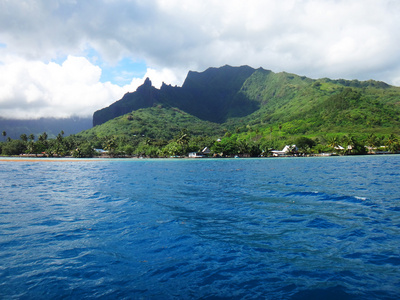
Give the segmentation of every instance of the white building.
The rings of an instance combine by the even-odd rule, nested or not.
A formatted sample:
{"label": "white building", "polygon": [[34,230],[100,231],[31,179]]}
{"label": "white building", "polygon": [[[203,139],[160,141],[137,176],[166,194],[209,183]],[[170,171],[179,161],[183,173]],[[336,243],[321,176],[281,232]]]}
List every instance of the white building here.
{"label": "white building", "polygon": [[285,145],[285,146],[281,151],[277,150],[273,150],[270,152],[274,155],[272,156],[285,156],[291,153],[291,152],[296,151],[298,150],[296,146],[297,145]]}

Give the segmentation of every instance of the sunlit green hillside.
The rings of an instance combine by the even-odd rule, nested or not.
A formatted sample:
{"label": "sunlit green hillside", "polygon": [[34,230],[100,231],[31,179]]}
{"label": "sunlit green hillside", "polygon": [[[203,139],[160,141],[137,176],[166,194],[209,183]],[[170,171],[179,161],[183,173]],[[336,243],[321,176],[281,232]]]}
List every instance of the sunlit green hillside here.
{"label": "sunlit green hillside", "polygon": [[[96,126],[75,136],[79,141],[87,141],[99,147],[118,149],[124,153],[130,152],[151,155],[164,155],[183,154],[186,150],[198,151],[205,146],[213,146],[214,151],[221,153],[249,153],[254,156],[265,152],[269,149],[280,149],[286,144],[305,142],[308,148],[316,152],[334,149],[336,145],[353,145],[352,153],[365,153],[364,145],[378,146],[387,145],[395,153],[399,144],[397,136],[400,132],[400,88],[376,81],[313,79],[284,72],[276,73],[261,68],[256,70],[246,66],[237,68],[225,66],[221,68],[211,68],[201,73],[191,71],[182,87],[175,87],[164,85],[159,89],[154,88],[148,79],[136,92],[126,94],[123,98],[108,107],[96,112],[94,116]],[[126,151],[124,147],[130,147],[132,151]]]}
{"label": "sunlit green hillside", "polygon": [[167,140],[171,139],[178,134],[181,130],[186,129],[191,135],[198,136],[220,136],[224,134],[223,130],[221,125],[207,121],[202,120],[176,108],[166,108],[159,104],[158,106],[138,110],[113,119],[103,124],[93,127],[92,129],[81,132],[79,136],[90,138],[96,137],[101,138],[109,136],[114,136],[119,138],[124,137],[146,137],[154,139],[162,139]]}
{"label": "sunlit green hillside", "polygon": [[[390,86],[382,82],[370,81],[365,82],[327,79],[313,80],[308,78],[286,73],[275,74],[264,70],[257,70],[244,84],[241,91],[248,99],[260,101],[260,109],[241,120],[245,124],[262,128],[273,126],[280,126],[287,134],[301,134],[312,135],[318,133],[332,133],[336,132],[355,133],[369,132],[374,133],[398,133],[400,122],[400,88]],[[228,124],[233,125],[239,120],[228,120]]]}
{"label": "sunlit green hillside", "polygon": [[[378,81],[339,80],[321,79],[317,80],[284,72],[276,73],[262,69],[253,69],[247,66],[239,67],[224,66],[220,68],[211,68],[201,73],[190,72],[182,87],[162,86],[160,90],[153,87],[148,79],[136,92],[126,94],[122,99],[94,114],[94,124],[100,124],[112,120],[101,127],[90,130],[88,134],[105,135],[146,134],[154,138],[168,138],[181,129],[186,128],[195,135],[215,135],[225,130],[245,131],[250,127],[256,127],[260,130],[278,126],[281,132],[292,135],[313,135],[321,133],[398,133],[400,126],[400,89]],[[124,115],[130,113],[130,122],[127,115],[121,119],[113,119]],[[162,112],[153,108],[162,105]]]}

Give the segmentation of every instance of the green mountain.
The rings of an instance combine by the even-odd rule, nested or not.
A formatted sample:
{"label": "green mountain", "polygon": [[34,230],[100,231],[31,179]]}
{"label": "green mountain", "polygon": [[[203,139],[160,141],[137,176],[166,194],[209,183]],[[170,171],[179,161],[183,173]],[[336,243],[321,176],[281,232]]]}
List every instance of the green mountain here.
{"label": "green mountain", "polygon": [[220,68],[210,68],[201,73],[195,72],[189,72],[185,81],[181,87],[174,87],[163,84],[159,90],[153,87],[150,80],[147,78],[143,85],[138,88],[136,92],[125,94],[122,99],[114,103],[108,107],[95,112],[93,118],[93,126],[99,125],[107,121],[137,109],[151,107],[157,104],[162,104],[168,107],[176,107],[201,119],[213,122],[222,123],[231,117],[243,116],[253,112],[259,108],[257,101],[250,101],[240,93],[240,90],[247,79],[256,71],[248,66],[236,67],[225,66]]}
{"label": "green mountain", "polygon": [[159,90],[153,87],[149,78],[134,93],[128,93],[120,100],[105,108],[95,112],[93,118],[94,128],[81,134],[85,136],[143,135],[159,139],[169,139],[185,127],[192,135],[218,136],[230,131],[236,134],[245,135],[254,130],[267,134],[272,131],[295,136],[302,135],[310,136],[331,133],[365,133],[388,134],[400,132],[400,88],[378,81],[336,80],[325,78],[316,80],[284,72],[276,73],[261,68],[256,69],[246,66],[237,67],[225,66],[219,68],[210,68],[203,72],[190,72],[181,88],[163,84]]}
{"label": "green mountain", "polygon": [[213,136],[223,135],[224,133],[221,126],[211,122],[202,120],[177,108],[166,108],[159,104],[155,106],[136,110],[122,116],[117,117],[101,125],[96,126],[89,130],[80,133],[85,136],[90,136],[94,138],[103,138],[111,136],[118,137],[147,137],[159,139],[168,140],[179,134],[182,129],[186,129],[194,136],[208,135]]}
{"label": "green mountain", "polygon": [[313,80],[306,77],[283,72],[278,74],[259,69],[254,72],[246,81],[240,91],[251,101],[257,101],[261,104],[258,110],[244,119],[249,124],[285,124],[292,127],[288,133],[295,134],[309,134],[315,132],[345,132],[349,133],[366,132],[398,132],[400,121],[400,88],[391,86],[385,83],[371,80],[362,82],[355,80],[331,80],[326,78],[317,80]]}

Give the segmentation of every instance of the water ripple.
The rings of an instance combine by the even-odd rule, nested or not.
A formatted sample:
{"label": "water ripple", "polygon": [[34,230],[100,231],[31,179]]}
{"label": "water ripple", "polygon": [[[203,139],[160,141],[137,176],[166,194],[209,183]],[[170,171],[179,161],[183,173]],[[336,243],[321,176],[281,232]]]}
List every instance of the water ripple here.
{"label": "water ripple", "polygon": [[15,299],[58,298],[181,299],[395,299],[399,293],[400,222],[399,205],[400,156],[381,157],[352,157],[291,159],[207,160],[129,160],[58,162],[0,162],[1,201],[0,220],[0,298]]}

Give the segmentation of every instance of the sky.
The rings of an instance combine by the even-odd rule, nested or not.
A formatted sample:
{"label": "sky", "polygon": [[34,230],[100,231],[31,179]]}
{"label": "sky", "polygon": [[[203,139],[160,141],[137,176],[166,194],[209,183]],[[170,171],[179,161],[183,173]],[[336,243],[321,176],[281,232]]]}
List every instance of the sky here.
{"label": "sky", "polygon": [[89,117],[97,110],[107,106],[118,100],[127,92],[133,92],[148,76],[157,89],[163,83],[181,86],[189,70],[201,72],[210,67],[249,65],[254,68],[260,67],[277,72],[284,71],[313,78],[379,80],[400,87],[400,1],[394,0],[118,0],[0,0],[0,117],[11,118],[68,117],[72,116]]}

